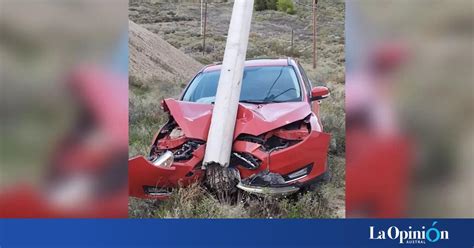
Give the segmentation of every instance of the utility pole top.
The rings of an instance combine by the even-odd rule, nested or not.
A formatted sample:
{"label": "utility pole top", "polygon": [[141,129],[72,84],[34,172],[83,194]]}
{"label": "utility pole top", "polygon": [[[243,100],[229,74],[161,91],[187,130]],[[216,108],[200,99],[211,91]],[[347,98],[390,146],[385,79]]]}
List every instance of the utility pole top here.
{"label": "utility pole top", "polygon": [[316,45],[317,33],[317,6],[318,0],[314,0],[313,3],[312,13],[313,27],[313,68],[316,68],[317,60],[317,49]]}

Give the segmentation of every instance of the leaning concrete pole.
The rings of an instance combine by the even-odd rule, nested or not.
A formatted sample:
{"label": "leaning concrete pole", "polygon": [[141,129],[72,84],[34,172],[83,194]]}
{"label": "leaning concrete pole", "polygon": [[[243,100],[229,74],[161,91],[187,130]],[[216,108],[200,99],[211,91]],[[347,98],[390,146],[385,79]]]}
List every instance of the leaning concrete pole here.
{"label": "leaning concrete pole", "polygon": [[254,0],[235,0],[231,19],[228,34],[221,72],[219,80],[210,128],[208,136],[205,154],[203,162],[204,168],[211,164],[215,164],[228,168],[233,140],[234,131],[243,75],[244,64],[246,56],[247,47],[253,8]]}
{"label": "leaning concrete pole", "polygon": [[204,16],[203,8],[203,3],[204,5],[203,1],[205,0],[201,0],[200,3],[200,9],[201,13],[200,11],[201,16],[199,17],[201,17],[200,22],[200,33],[202,37],[203,34],[203,14]]}

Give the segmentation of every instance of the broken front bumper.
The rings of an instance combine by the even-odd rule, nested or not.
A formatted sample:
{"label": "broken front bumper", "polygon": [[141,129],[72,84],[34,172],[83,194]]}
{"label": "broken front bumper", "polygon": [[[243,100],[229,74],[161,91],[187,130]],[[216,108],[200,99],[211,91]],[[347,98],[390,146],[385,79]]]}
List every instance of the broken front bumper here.
{"label": "broken front bumper", "polygon": [[[327,158],[328,144],[330,139],[330,135],[325,133],[312,131],[310,135],[300,142],[292,146],[270,152],[261,150],[261,144],[245,141],[238,141],[234,142],[233,151],[237,152],[250,154],[262,162],[258,169],[249,169],[238,166],[242,178],[244,179],[266,170],[281,175],[285,178],[285,183],[289,184],[296,183],[303,184],[311,181],[326,172],[327,168]],[[297,175],[299,171],[306,167],[310,167],[309,173],[304,173],[300,176]]]}
{"label": "broken front bumper", "polygon": [[160,164],[155,160],[155,164],[142,156],[135,157],[129,160],[129,195],[135,197],[157,199],[164,199],[168,197],[172,189],[181,186],[185,186],[202,179],[203,173],[199,166],[201,162],[204,152],[204,147],[200,147],[193,153],[193,157],[189,160],[185,162],[174,162],[171,166],[165,163],[170,160],[163,159],[164,163]]}
{"label": "broken front bumper", "polygon": [[[311,182],[325,172],[327,168],[326,164],[328,144],[330,138],[329,134],[313,131],[310,135],[300,142],[290,147],[270,152],[265,151],[261,149],[259,144],[245,141],[235,141],[233,147],[233,151],[251,154],[262,161],[259,167],[255,169],[249,169],[236,165],[242,180],[237,186],[238,188],[251,193],[272,194],[290,194],[297,191],[301,185]],[[168,197],[171,189],[181,186],[186,186],[203,178],[204,172],[201,167],[201,162],[204,156],[205,144],[197,148],[193,153],[191,159],[184,161],[175,161],[169,166],[169,159],[163,158],[159,158],[153,162],[141,156],[129,160],[129,182],[130,196],[145,198],[164,199]],[[277,184],[271,184],[267,185],[255,184],[251,181],[245,180],[265,171],[268,171],[274,174],[278,174],[283,179]]]}

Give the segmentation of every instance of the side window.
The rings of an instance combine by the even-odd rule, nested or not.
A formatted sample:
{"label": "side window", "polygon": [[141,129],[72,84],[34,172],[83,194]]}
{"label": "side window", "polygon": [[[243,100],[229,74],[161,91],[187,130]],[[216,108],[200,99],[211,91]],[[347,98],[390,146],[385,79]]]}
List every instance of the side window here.
{"label": "side window", "polygon": [[308,97],[309,99],[311,96],[311,92],[312,86],[309,79],[308,78],[304,70],[299,62],[297,63],[298,67],[298,68],[302,76],[304,82]]}

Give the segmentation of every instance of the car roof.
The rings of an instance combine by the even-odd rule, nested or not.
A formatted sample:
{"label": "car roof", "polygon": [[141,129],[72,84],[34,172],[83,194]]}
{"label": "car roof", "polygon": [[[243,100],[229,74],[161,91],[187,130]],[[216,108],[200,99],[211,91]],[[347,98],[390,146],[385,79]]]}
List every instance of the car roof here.
{"label": "car roof", "polygon": [[[284,58],[279,59],[254,59],[245,61],[244,66],[246,67],[250,67],[257,66],[255,67],[268,66],[286,66],[290,65],[290,58]],[[202,70],[202,72],[208,72],[213,71],[220,70],[222,66],[222,64],[213,64],[205,66]]]}

